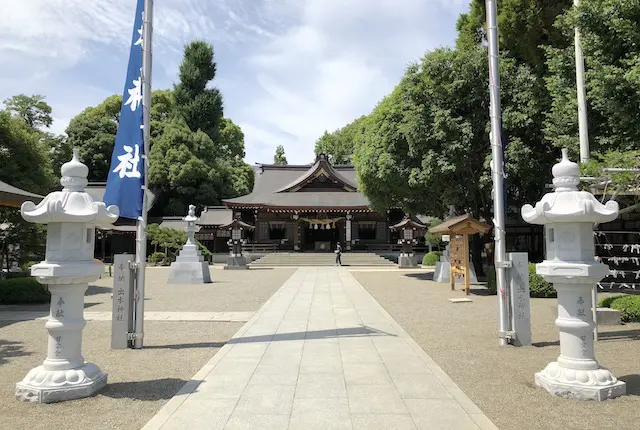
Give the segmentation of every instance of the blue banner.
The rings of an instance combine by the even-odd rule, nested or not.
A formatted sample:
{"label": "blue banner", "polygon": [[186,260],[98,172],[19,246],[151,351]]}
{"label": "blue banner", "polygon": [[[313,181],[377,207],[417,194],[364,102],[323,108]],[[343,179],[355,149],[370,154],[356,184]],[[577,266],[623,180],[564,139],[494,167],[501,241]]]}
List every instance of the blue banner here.
{"label": "blue banner", "polygon": [[143,135],[143,101],[141,71],[142,73],[143,19],[144,0],[138,0],[136,12],[128,66],[119,121],[104,198],[104,204],[118,206],[121,217],[134,219],[138,219],[142,214],[143,186],[145,182],[145,177],[143,156],[144,152]]}

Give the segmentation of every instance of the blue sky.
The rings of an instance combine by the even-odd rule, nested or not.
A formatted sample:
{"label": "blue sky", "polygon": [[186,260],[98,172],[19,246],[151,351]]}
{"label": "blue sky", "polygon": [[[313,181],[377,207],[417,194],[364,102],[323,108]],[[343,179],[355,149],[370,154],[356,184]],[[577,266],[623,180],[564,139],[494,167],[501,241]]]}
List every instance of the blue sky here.
{"label": "blue sky", "polygon": [[[153,88],[170,88],[176,80],[184,44],[194,40],[204,40],[214,45],[218,73],[214,82],[224,96],[225,114],[244,129],[247,163],[271,162],[277,145],[284,146],[289,163],[312,162],[314,141],[326,130],[334,130],[369,112],[399,82],[407,64],[418,59],[428,50],[454,44],[456,16],[467,10],[468,0],[155,0]],[[111,94],[122,93],[136,4],[134,0],[0,0],[0,101],[19,93],[44,95],[53,108],[54,123],[51,131],[63,132],[69,120],[86,107],[95,105]]]}

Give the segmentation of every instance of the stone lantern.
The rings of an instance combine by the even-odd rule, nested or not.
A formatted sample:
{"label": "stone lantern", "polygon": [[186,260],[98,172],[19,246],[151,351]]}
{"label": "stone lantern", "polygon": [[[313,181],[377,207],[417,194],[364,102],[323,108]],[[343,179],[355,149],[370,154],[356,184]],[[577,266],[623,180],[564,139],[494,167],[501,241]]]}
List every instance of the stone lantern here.
{"label": "stone lantern", "polygon": [[195,205],[189,205],[188,215],[182,219],[188,223],[184,230],[188,233],[187,241],[181,250],[175,261],[170,265],[170,271],[167,284],[193,284],[212,283],[208,264],[201,252],[195,239],[195,233],[201,228],[194,224],[199,219],[195,214]]}
{"label": "stone lantern", "polygon": [[231,223],[221,226],[220,229],[226,229],[231,231],[231,237],[227,243],[230,247],[230,255],[225,269],[247,269],[247,264],[246,259],[242,253],[242,245],[247,242],[243,233],[254,229],[255,227],[241,220],[238,213]]}
{"label": "stone lantern", "polygon": [[389,227],[393,231],[399,231],[401,236],[398,242],[402,247],[398,262],[400,268],[417,267],[417,262],[412,247],[418,243],[417,237],[426,230],[426,225],[420,223],[407,214],[401,222]]}
{"label": "stone lantern", "polygon": [[618,204],[612,200],[602,206],[590,192],[578,191],[579,179],[579,166],[568,159],[567,150],[562,149],[562,160],[552,168],[554,192],[548,193],[533,207],[529,204],[522,207],[522,217],[527,223],[545,225],[546,259],[537,266],[537,273],[553,284],[558,294],[558,317],[555,322],[560,332],[560,357],[534,376],[537,384],[556,396],[578,399],[604,400],[626,394],[626,384],[616,379],[610,370],[601,366],[595,358],[593,339],[594,323],[592,313],[589,309],[591,292],[595,284],[610,273],[607,265],[595,261],[593,233],[593,224],[612,221],[618,217]]}
{"label": "stone lantern", "polygon": [[29,201],[22,204],[21,213],[25,221],[47,225],[46,255],[45,260],[31,267],[31,273],[40,283],[48,285],[51,296],[50,316],[45,325],[48,331],[48,344],[47,357],[41,365],[31,370],[22,381],[16,384],[16,397],[21,400],[42,403],[52,403],[91,396],[107,384],[107,375],[94,364],[85,362],[81,352],[82,332],[86,322],[83,317],[84,307],[84,295],[89,283],[98,279],[104,271],[104,264],[93,259],[94,249],[95,227],[111,225],[118,219],[119,211],[116,206],[106,207],[104,203],[94,201],[84,188],[87,184],[88,167],[78,160],[78,150],[74,148],[72,160],[64,164],[61,169],[63,190],[49,193],[37,206]]}

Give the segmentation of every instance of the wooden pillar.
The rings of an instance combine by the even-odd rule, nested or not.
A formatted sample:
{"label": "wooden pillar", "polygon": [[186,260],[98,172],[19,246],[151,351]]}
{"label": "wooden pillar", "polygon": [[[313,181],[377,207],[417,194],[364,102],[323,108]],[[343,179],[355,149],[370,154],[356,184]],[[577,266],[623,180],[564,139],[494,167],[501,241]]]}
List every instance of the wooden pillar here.
{"label": "wooden pillar", "polygon": [[296,251],[300,251],[301,231],[300,223],[298,214],[294,214],[292,217],[295,223],[294,226],[295,226],[294,239],[294,250]]}

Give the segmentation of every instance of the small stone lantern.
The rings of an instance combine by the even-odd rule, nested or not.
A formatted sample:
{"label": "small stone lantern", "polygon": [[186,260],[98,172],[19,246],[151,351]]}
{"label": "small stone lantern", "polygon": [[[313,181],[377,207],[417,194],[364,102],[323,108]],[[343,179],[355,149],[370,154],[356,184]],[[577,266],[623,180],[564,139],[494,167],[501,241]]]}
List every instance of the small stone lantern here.
{"label": "small stone lantern", "polygon": [[534,207],[525,204],[521,210],[523,219],[528,223],[545,225],[546,259],[537,266],[537,273],[553,284],[558,294],[558,317],[555,322],[560,332],[560,357],[534,376],[537,384],[555,395],[569,398],[601,401],[626,394],[626,384],[616,379],[610,370],[601,366],[595,358],[593,339],[594,323],[592,313],[589,308],[591,292],[595,284],[610,273],[607,265],[595,261],[593,233],[593,224],[612,221],[618,217],[618,204],[612,200],[602,206],[590,192],[578,191],[579,179],[579,166],[568,159],[567,150],[562,149],[562,160],[552,168],[554,192],[548,193]]}
{"label": "small stone lantern", "polygon": [[245,258],[242,253],[242,245],[247,242],[242,233],[245,231],[253,230],[255,227],[241,220],[239,214],[230,223],[220,227],[220,229],[227,229],[231,231],[231,237],[227,243],[230,247],[230,255],[225,269],[247,269],[247,263]]}
{"label": "small stone lantern", "polygon": [[31,273],[41,284],[47,284],[51,295],[50,315],[45,325],[49,333],[47,357],[41,365],[31,370],[22,381],[16,384],[16,397],[20,400],[41,403],[52,403],[91,396],[107,384],[107,375],[94,364],[85,362],[81,352],[82,332],[86,322],[83,317],[84,307],[84,294],[88,287],[88,283],[97,280],[104,271],[104,264],[93,259],[94,249],[95,227],[111,225],[118,219],[119,211],[116,206],[106,207],[104,203],[94,201],[84,188],[87,184],[88,167],[78,160],[78,150],[74,148],[72,160],[64,164],[61,169],[63,190],[49,193],[37,206],[29,201],[22,204],[21,214],[26,221],[47,225],[46,255],[45,260],[31,267]]}
{"label": "small stone lantern", "polygon": [[410,215],[405,215],[404,219],[400,222],[388,228],[393,231],[399,231],[402,235],[398,242],[402,247],[398,262],[400,268],[417,267],[417,262],[412,247],[418,243],[417,234],[423,233],[426,228],[426,226],[412,219]]}
{"label": "small stone lantern", "polygon": [[199,219],[195,214],[195,205],[189,205],[188,214],[182,220],[188,223],[184,230],[188,233],[187,241],[181,250],[175,261],[171,263],[169,276],[167,284],[193,284],[212,283],[208,263],[204,258],[195,239],[195,233],[201,228],[194,223]]}

